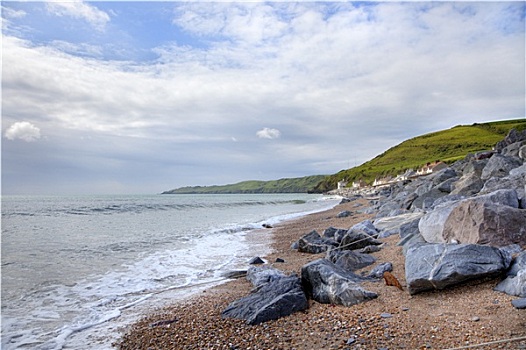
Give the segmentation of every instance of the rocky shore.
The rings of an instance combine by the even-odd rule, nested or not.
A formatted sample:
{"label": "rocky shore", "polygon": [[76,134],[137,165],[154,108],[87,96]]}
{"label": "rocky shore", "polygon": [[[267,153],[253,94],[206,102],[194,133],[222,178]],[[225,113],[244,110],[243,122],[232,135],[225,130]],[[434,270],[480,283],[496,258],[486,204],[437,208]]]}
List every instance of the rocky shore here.
{"label": "rocky shore", "polygon": [[[273,253],[264,258],[266,264],[249,266],[247,278],[237,278],[190,299],[161,310],[154,310],[128,329],[116,347],[120,349],[470,349],[526,349],[526,310],[522,304],[526,295],[526,183],[526,134],[513,131],[489,153],[472,155],[434,174],[372,191],[349,194],[349,198],[331,210],[311,215],[254,233],[251,239],[272,239]],[[259,305],[269,292],[278,293]]]}

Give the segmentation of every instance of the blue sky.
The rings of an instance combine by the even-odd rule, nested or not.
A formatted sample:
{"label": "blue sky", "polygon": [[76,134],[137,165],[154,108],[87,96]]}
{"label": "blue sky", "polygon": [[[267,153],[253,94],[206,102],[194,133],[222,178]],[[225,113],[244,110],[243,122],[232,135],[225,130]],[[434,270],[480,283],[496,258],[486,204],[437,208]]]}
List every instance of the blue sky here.
{"label": "blue sky", "polygon": [[407,138],[461,124],[525,117],[525,2],[333,2],[252,2],[248,3],[196,2],[6,2],[2,2],[3,29],[2,76],[2,194],[156,193],[179,186],[224,184],[253,179],[265,180],[320,174],[330,174],[366,161]]}

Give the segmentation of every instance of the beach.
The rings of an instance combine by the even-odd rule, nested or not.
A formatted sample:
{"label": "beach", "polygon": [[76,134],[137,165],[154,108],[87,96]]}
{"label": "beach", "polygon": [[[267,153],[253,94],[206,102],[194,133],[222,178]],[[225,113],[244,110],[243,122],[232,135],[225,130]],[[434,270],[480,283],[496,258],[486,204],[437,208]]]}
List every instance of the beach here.
{"label": "beach", "polygon": [[[472,281],[457,287],[410,296],[405,285],[404,257],[401,248],[397,246],[398,236],[392,236],[381,240],[385,243],[382,250],[372,254],[376,259],[376,264],[390,261],[393,265],[393,274],[404,287],[404,292],[392,286],[386,286],[383,281],[363,283],[364,288],[379,294],[377,299],[350,307],[317,303],[311,300],[309,309],[280,319],[253,326],[247,325],[243,320],[221,318],[221,313],[229,303],[250,293],[252,286],[246,279],[242,278],[206,290],[187,300],[174,300],[173,305],[152,311],[142,319],[122,330],[123,336],[113,345],[121,350],[136,349],[448,349],[460,348],[493,349],[526,349],[526,316],[523,310],[516,309],[510,304],[514,297],[492,290],[499,280]],[[311,261],[324,257],[324,253],[315,255],[300,253],[290,248],[291,244],[310,231],[316,230],[321,234],[327,227],[348,228],[373,216],[357,213],[357,208],[369,205],[366,199],[341,204],[331,209],[275,225],[273,229],[254,231],[249,239],[258,240],[271,239],[272,253],[264,258],[268,263],[285,272],[299,274],[302,266]],[[350,217],[337,218],[337,214],[346,209],[354,213]],[[284,263],[275,262],[277,258],[284,259]],[[369,271],[371,266],[363,269]]]}

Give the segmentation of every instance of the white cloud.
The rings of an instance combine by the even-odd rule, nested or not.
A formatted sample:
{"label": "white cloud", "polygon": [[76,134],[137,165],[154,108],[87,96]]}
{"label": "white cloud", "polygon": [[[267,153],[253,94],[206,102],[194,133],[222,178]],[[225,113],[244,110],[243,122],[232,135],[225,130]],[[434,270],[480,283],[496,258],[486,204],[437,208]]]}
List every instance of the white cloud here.
{"label": "white cloud", "polygon": [[108,14],[91,5],[87,4],[80,0],[74,0],[76,1],[52,2],[47,2],[47,8],[49,12],[57,16],[68,16],[77,19],[82,19],[86,21],[96,29],[100,31],[105,29],[106,24],[111,20]]}
{"label": "white cloud", "polygon": [[2,6],[1,8],[2,12],[2,14],[5,18],[9,18],[13,19],[18,18],[22,18],[26,16],[27,14],[25,11],[21,10],[15,10],[11,8]]}
{"label": "white cloud", "polygon": [[267,139],[275,139],[280,137],[281,136],[281,132],[277,129],[269,128],[266,127],[256,132],[257,137]]}
{"label": "white cloud", "polygon": [[14,140],[19,139],[23,140],[27,142],[31,142],[35,141],[41,137],[40,133],[40,129],[32,124],[24,121],[25,122],[17,122],[13,124],[7,129],[5,133],[5,137],[10,140]]}

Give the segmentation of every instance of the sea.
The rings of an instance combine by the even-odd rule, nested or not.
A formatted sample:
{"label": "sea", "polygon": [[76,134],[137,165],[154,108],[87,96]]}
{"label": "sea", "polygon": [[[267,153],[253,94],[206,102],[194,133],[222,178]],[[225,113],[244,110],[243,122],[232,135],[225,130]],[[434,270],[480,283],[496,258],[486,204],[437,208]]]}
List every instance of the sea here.
{"label": "sea", "polygon": [[111,349],[127,326],[141,317],[162,307],[185,299],[215,285],[225,282],[224,273],[233,270],[246,269],[251,258],[270,253],[270,230],[263,227],[334,207],[340,201],[339,197],[308,194],[152,195],[47,196],[2,196],[1,271],[1,344],[3,350],[16,349]]}

